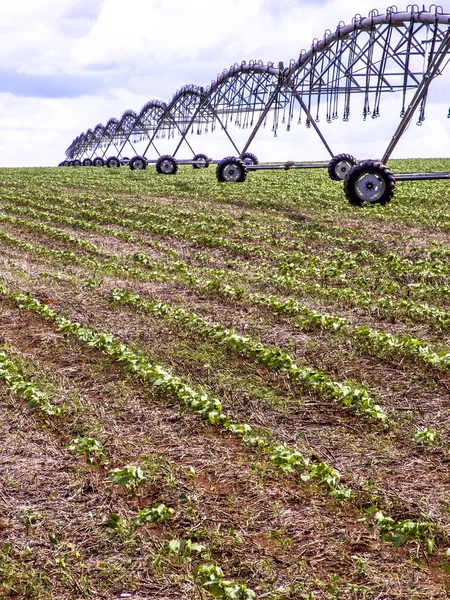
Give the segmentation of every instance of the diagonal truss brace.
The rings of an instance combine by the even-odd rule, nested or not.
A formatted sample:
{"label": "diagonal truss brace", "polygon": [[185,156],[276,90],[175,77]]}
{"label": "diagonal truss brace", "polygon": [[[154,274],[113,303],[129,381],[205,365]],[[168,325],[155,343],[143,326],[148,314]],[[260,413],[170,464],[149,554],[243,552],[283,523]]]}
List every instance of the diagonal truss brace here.
{"label": "diagonal truss brace", "polygon": [[216,111],[209,101],[205,103],[205,99],[201,99],[199,105],[193,114],[188,124],[185,128],[184,132],[182,132],[181,138],[172,156],[175,157],[184,140],[189,145],[187,141],[186,137],[197,116],[202,109],[206,108],[212,113],[219,123],[224,131],[229,140],[238,154],[239,156],[240,152],[229,133],[226,127],[223,123]]}
{"label": "diagonal truss brace", "polygon": [[439,48],[431,60],[419,86],[416,91],[411,101],[384,154],[381,160],[382,164],[386,164],[399,141],[401,137],[409,125],[416,110],[422,100],[426,94],[433,79],[438,73],[440,67],[450,50],[450,28],[441,43]]}

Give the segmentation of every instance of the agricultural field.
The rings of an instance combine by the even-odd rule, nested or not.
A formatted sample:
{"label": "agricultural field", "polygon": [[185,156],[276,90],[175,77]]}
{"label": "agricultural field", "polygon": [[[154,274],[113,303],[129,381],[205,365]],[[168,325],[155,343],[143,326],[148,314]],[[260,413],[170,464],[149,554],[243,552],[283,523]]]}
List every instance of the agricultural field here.
{"label": "agricultural field", "polygon": [[[386,207],[352,208],[345,199],[341,183],[330,181],[325,170],[250,173],[243,184],[219,184],[212,168],[195,170],[183,165],[174,177],[122,168],[0,169],[0,598],[176,600],[238,599],[301,600],[445,600],[450,588],[450,182],[398,182],[394,200]],[[449,161],[392,161],[392,171],[449,170]]]}

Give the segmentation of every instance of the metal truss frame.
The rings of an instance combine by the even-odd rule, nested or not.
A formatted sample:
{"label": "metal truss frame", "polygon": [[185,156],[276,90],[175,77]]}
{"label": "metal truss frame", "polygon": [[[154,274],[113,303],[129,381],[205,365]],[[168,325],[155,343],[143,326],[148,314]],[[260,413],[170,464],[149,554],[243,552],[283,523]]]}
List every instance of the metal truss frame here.
{"label": "metal truss frame", "polygon": [[[239,157],[243,157],[259,132],[269,121],[275,137],[281,123],[289,131],[294,122],[301,124],[303,116],[307,128],[312,126],[330,156],[334,155],[319,124],[322,114],[328,124],[341,117],[346,122],[351,116],[352,99],[356,94],[363,98],[363,119],[380,117],[383,98],[395,91],[400,99],[399,113],[400,121],[381,159],[385,165],[414,116],[418,112],[417,124],[421,125],[425,119],[428,93],[431,84],[443,71],[450,59],[450,15],[434,4],[427,10],[410,4],[405,12],[390,6],[383,15],[374,10],[366,17],[357,14],[350,24],[340,23],[334,32],[327,30],[322,38],[313,40],[310,49],[301,51],[298,59],[291,61],[288,67],[255,61],[237,63],[225,70],[206,88],[191,85],[181,88],[167,104],[159,100],[151,100],[137,113],[126,110],[120,120],[110,119],[105,126],[100,125],[76,137],[66,151],[67,159],[92,157],[104,146],[103,158],[112,146],[120,159],[127,144],[137,154],[133,141],[148,140],[142,156],[149,162],[145,155],[153,148],[160,157],[156,142],[161,137],[177,138],[172,156],[177,156],[184,142],[194,156],[194,151],[187,138],[189,133],[207,133],[219,127],[225,134]],[[248,138],[240,151],[227,124],[250,130]]]}

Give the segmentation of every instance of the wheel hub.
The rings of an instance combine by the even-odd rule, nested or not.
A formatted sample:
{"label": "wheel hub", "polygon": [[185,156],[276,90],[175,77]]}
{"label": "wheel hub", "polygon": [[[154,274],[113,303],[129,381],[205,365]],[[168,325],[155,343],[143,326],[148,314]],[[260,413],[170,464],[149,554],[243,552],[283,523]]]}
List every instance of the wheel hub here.
{"label": "wheel hub", "polygon": [[377,173],[372,172],[362,173],[356,182],[355,189],[357,194],[360,199],[370,203],[375,203],[383,196],[386,190],[386,185],[384,181]]}
{"label": "wheel hub", "polygon": [[352,164],[348,161],[341,161],[336,165],[335,169],[335,173],[337,177],[343,180],[345,178],[352,167]]}
{"label": "wheel hub", "polygon": [[238,180],[240,176],[241,175],[240,170],[237,166],[233,164],[228,164],[223,171],[223,176],[226,181],[234,182]]}
{"label": "wheel hub", "polygon": [[173,171],[173,163],[170,161],[166,160],[161,163],[161,169],[163,173],[167,174],[171,174]]}

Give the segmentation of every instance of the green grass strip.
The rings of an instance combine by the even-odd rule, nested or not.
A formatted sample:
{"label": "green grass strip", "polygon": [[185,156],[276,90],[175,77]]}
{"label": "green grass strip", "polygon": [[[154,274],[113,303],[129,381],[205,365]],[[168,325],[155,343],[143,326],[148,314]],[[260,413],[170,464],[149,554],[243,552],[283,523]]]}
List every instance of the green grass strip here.
{"label": "green grass strip", "polygon": [[59,416],[61,412],[61,408],[52,405],[46,393],[39,389],[31,382],[24,378],[20,362],[11,358],[6,352],[0,350],[0,378],[9,390],[25,400],[28,406],[37,410],[42,416]]}
{"label": "green grass strip", "polygon": [[[420,301],[429,298],[433,299],[440,298],[447,302],[450,295],[450,286],[429,285],[421,283],[410,283],[403,287],[390,279],[378,278],[372,282],[373,292],[367,290],[366,282],[360,282],[360,286],[357,280],[350,282],[358,288],[333,286],[306,280],[291,276],[273,273],[271,274],[260,274],[259,279],[268,281],[279,289],[317,296],[336,302],[343,302],[347,305],[363,308],[390,318],[396,315],[405,316],[413,321],[428,322],[439,327],[450,328],[450,312]],[[409,296],[415,296],[417,300],[402,299],[394,294],[404,292]],[[380,297],[376,296],[374,292],[388,294]]]}
{"label": "green grass strip", "polygon": [[[303,317],[307,317],[308,325],[335,331],[341,331],[370,348],[377,356],[395,353],[413,357],[437,369],[446,371],[450,369],[450,352],[444,351],[439,353],[433,352],[426,343],[410,336],[400,338],[363,326],[353,326],[347,320],[313,311],[293,300],[281,301],[274,297],[266,297],[262,295],[250,295],[254,301],[268,305],[274,310],[281,312],[302,313]],[[101,270],[118,275],[135,277],[139,279],[166,281],[169,276],[158,271],[158,267],[150,273],[139,268],[120,263],[120,258],[112,254],[105,260],[101,261],[86,257],[80,257],[68,250],[53,250],[41,245],[35,245],[17,239],[4,232],[0,232],[0,241],[34,253],[40,256],[52,257],[67,263],[82,265],[95,270]],[[166,272],[170,272],[183,281],[195,285],[199,283],[197,275],[199,269],[191,269],[180,260],[165,268]],[[384,412],[371,401],[367,403],[365,398],[360,396],[355,408],[361,407],[363,413],[376,419],[385,420]],[[136,253],[128,258],[147,266],[152,267],[154,263],[145,253]],[[281,367],[269,360],[265,365],[274,370]],[[353,406],[353,393],[349,392],[346,404]],[[214,270],[214,277],[227,273],[224,271]],[[299,373],[296,378],[306,382],[309,376],[304,377]],[[294,379],[291,365],[289,372],[290,378]],[[253,355],[263,352],[254,348]],[[333,391],[332,396],[337,397]]]}
{"label": "green grass strip", "polygon": [[257,303],[270,307],[274,312],[293,314],[301,316],[301,324],[308,327],[321,329],[333,332],[338,332],[358,342],[365,349],[378,356],[384,356],[388,354],[393,354],[411,357],[432,367],[447,372],[450,368],[450,351],[434,352],[427,343],[407,335],[399,337],[365,326],[355,326],[346,319],[312,310],[292,299],[280,300],[272,296],[260,295],[252,295],[252,299]]}
{"label": "green grass strip", "polygon": [[99,260],[87,257],[79,256],[69,250],[56,250],[50,249],[43,245],[35,245],[18,239],[0,230],[0,241],[4,243],[24,250],[41,257],[45,257],[55,259],[61,261],[66,264],[73,264],[87,267],[95,272],[102,271],[121,276],[128,276],[146,281],[167,281],[167,276],[155,271],[143,270],[138,267],[131,267],[125,264],[120,264],[118,257],[111,254],[109,258],[105,260]]}
{"label": "green grass strip", "polygon": [[[450,313],[424,303],[418,304],[410,300],[400,299],[394,296],[387,296],[380,298],[366,290],[372,286],[378,293],[382,291],[389,294],[400,293],[404,287],[390,277],[386,278],[378,276],[374,279],[361,272],[350,280],[353,286],[357,286],[357,291],[353,288],[334,287],[311,282],[305,282],[305,279],[322,279],[325,283],[330,280],[347,281],[342,270],[344,266],[356,268],[357,264],[352,258],[352,254],[337,250],[337,259],[327,261],[327,265],[323,266],[323,256],[320,262],[321,266],[317,268],[314,258],[307,267],[300,267],[299,263],[308,260],[308,255],[296,252],[280,252],[276,258],[280,261],[277,272],[260,272],[264,265],[259,265],[258,270],[250,277],[255,280],[269,280],[279,287],[302,291],[335,300],[344,300],[352,305],[383,313],[388,317],[394,315],[407,316],[411,321],[428,322],[440,328],[450,329]],[[40,219],[63,222],[71,226],[86,230],[114,236],[129,241],[133,239],[132,233],[98,225],[92,222],[30,209],[28,211],[4,205],[2,209],[7,212],[19,212]],[[447,286],[427,285],[422,281],[408,284],[405,289],[409,296],[414,295],[421,299],[436,296],[446,298],[450,295],[450,290]],[[361,256],[368,261],[373,255],[366,250],[362,250],[353,257]],[[74,237],[74,243],[82,247],[91,243]],[[430,262],[420,267],[422,273],[430,273]],[[393,255],[388,255],[389,259],[382,257],[383,261],[395,264]],[[442,273],[442,263],[439,263],[434,274]],[[55,231],[54,237],[61,237],[68,233]],[[434,252],[443,253],[438,249],[427,252],[434,258]],[[415,264],[408,259],[409,268]],[[25,225],[34,228],[36,224]],[[44,232],[50,235],[50,228]]]}
{"label": "green grass strip", "polygon": [[323,462],[317,462],[303,456],[299,451],[289,448],[283,444],[274,444],[254,434],[251,427],[247,424],[234,423],[223,411],[220,400],[207,393],[204,389],[196,390],[183,382],[181,378],[174,376],[160,365],[152,364],[144,354],[136,352],[126,345],[116,340],[113,335],[104,332],[99,333],[70,320],[54,311],[50,307],[29,295],[8,290],[5,285],[0,285],[0,294],[14,302],[20,310],[30,311],[57,325],[57,329],[67,335],[73,336],[81,343],[99,350],[121,365],[124,370],[133,374],[156,387],[164,394],[176,400],[210,423],[222,426],[225,430],[237,435],[247,444],[261,448],[267,454],[270,461],[282,472],[299,472],[303,481],[311,481],[325,488],[332,497],[341,500],[348,498],[351,494],[351,489],[340,483],[340,476],[339,472]]}
{"label": "green grass strip", "polygon": [[232,351],[249,358],[255,359],[257,363],[264,366],[271,371],[281,373],[294,382],[299,382],[306,389],[335,400],[341,405],[350,407],[356,414],[378,420],[384,424],[387,420],[387,415],[373,399],[367,390],[349,383],[342,383],[333,381],[324,373],[305,366],[298,366],[293,360],[291,356],[278,347],[269,348],[260,342],[256,341],[249,337],[237,334],[234,330],[225,328],[218,324],[209,323],[193,312],[158,301],[145,300],[139,294],[135,294],[127,290],[115,288],[111,293],[111,300],[120,301],[152,313],[181,323],[185,326],[205,337],[211,338],[225,345]]}
{"label": "green grass strip", "polygon": [[61,241],[73,244],[91,252],[97,253],[99,252],[99,248],[90,242],[76,237],[62,230],[48,226],[42,223],[34,222],[24,219],[0,214],[0,222],[4,222],[23,227],[35,232],[43,233]]}

